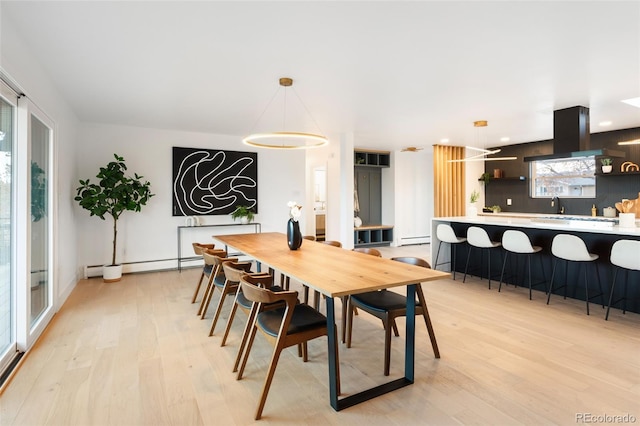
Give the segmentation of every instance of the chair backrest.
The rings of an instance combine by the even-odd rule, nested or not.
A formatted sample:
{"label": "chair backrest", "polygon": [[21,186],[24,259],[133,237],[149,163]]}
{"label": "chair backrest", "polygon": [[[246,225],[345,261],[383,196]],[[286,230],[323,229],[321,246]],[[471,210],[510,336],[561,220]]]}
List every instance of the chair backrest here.
{"label": "chair backrest", "polygon": [[205,250],[202,255],[206,264],[215,266],[221,264],[225,261],[237,261],[237,258],[227,258],[227,253],[223,251],[220,253],[212,253],[207,250]]}
{"label": "chair backrest", "polygon": [[342,247],[342,246],[341,242],[337,241],[322,241],[323,244],[330,245],[336,247]]}
{"label": "chair backrest", "polygon": [[242,291],[246,299],[253,302],[266,304],[284,300],[287,305],[288,309],[292,308],[297,303],[297,291],[288,291],[274,292],[266,288],[262,288],[255,284],[255,278],[245,273],[240,280]]}
{"label": "chair backrest", "polygon": [[252,265],[251,262],[238,262],[229,261],[222,263],[222,265],[226,280],[233,283],[239,283],[241,276],[250,271]]}
{"label": "chair backrest", "polygon": [[201,255],[204,250],[207,249],[214,249],[215,245],[213,244],[204,244],[195,242],[191,244],[196,255]]}
{"label": "chair backrest", "polygon": [[243,279],[249,283],[256,286],[269,289],[269,288],[273,287],[274,281],[274,277],[268,273],[262,272],[256,273],[245,273],[240,276],[241,280]]}
{"label": "chair backrest", "polygon": [[362,253],[379,257],[383,257],[380,251],[374,248],[358,247],[360,248],[354,248],[353,251]]}
{"label": "chair backrest", "polygon": [[457,243],[462,240],[456,236],[455,232],[451,226],[447,224],[438,224],[436,230],[436,234],[438,239],[443,242],[450,243]]}
{"label": "chair backrest", "polygon": [[316,241],[316,237],[315,236],[307,235],[308,236],[303,236],[303,240],[304,239],[312,241]]}
{"label": "chair backrest", "polygon": [[392,260],[401,262],[427,268],[431,268],[430,264],[425,260],[421,258],[415,257],[393,257]]}
{"label": "chair backrest", "polygon": [[489,247],[493,247],[493,244],[489,237],[485,229],[478,227],[472,226],[467,229],[467,240],[469,244],[476,247],[480,247],[484,248]]}
{"label": "chair backrest", "polygon": [[594,260],[589,253],[585,243],[580,237],[568,234],[557,234],[553,239],[551,249],[553,255],[564,260],[575,261],[590,261]]}
{"label": "chair backrest", "polygon": [[640,241],[632,240],[618,240],[613,245],[610,258],[611,263],[620,267],[632,270],[640,270]]}
{"label": "chair backrest", "polygon": [[507,250],[511,252],[518,253],[533,253],[535,252],[528,236],[524,232],[517,230],[507,230],[503,233],[502,240],[502,246]]}

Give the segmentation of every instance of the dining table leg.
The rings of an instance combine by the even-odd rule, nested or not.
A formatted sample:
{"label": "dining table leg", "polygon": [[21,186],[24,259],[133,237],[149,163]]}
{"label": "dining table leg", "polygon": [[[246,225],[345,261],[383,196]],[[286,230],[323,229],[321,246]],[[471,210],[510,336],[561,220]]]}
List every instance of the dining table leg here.
{"label": "dining table leg", "polygon": [[406,333],[405,356],[405,379],[411,383],[414,383],[415,358],[415,303],[416,285],[407,285],[407,294],[406,298],[407,302],[406,309]]}
{"label": "dining table leg", "polygon": [[341,410],[338,403],[339,389],[339,371],[338,360],[337,331],[335,323],[335,312],[334,299],[331,297],[326,297],[327,323],[328,358],[329,389],[330,393],[330,404],[336,411]]}

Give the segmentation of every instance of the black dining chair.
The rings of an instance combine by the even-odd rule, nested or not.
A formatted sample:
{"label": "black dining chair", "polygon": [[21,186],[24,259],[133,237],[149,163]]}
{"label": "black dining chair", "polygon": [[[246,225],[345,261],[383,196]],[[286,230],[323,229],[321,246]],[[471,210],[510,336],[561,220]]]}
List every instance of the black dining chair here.
{"label": "black dining chair", "polygon": [[[406,309],[407,301],[407,297],[389,290],[381,290],[351,295],[349,299],[349,303],[347,325],[347,334],[346,347],[351,347],[353,320],[353,314],[356,307],[368,313],[381,319],[383,323],[385,332],[385,349],[384,372],[385,376],[389,376],[390,365],[391,331],[396,318],[406,316]],[[418,298],[415,310],[416,315],[422,315],[424,319],[430,338],[435,357],[440,359],[440,354],[424,296],[420,283],[416,283],[416,294]],[[414,257],[396,257],[391,259],[393,260],[427,268],[430,268],[429,263],[422,259]]]}

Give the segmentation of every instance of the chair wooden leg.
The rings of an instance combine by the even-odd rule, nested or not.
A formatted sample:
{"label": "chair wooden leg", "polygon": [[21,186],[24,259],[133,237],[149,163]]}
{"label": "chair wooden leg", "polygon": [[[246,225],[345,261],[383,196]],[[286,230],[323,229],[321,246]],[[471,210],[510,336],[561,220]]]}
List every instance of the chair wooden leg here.
{"label": "chair wooden leg", "polygon": [[202,282],[204,278],[205,274],[203,269],[199,280],[192,298],[191,302],[192,304],[195,303],[198,294],[201,287]]}
{"label": "chair wooden leg", "polygon": [[395,336],[398,337],[399,337],[399,332],[394,318],[392,321],[392,328]]}
{"label": "chair wooden leg", "polygon": [[235,362],[234,363],[233,372],[237,372],[245,350],[253,325],[254,327],[256,312],[252,309],[249,313],[242,336]]}
{"label": "chair wooden leg", "polygon": [[238,371],[237,380],[241,379],[252,347],[255,337],[257,329],[255,324],[256,320],[257,313],[255,313],[252,322],[249,338],[245,349],[243,359],[242,357],[242,362]]}
{"label": "chair wooden leg", "polygon": [[387,317],[386,321],[383,321],[385,334],[385,343],[384,366],[384,375],[389,377],[390,367],[390,363],[391,341],[391,331],[392,327],[391,326],[390,321]]}
{"label": "chair wooden leg", "polygon": [[280,355],[282,350],[280,341],[278,342],[275,347],[265,380],[260,400],[256,411],[255,420],[260,420],[268,394],[275,372]]}
{"label": "chair wooden leg", "polygon": [[227,289],[223,289],[220,296],[212,321],[209,333],[209,336],[212,336],[214,332],[216,325],[222,311],[223,305],[227,295],[229,294]]}
{"label": "chair wooden leg", "polygon": [[353,322],[353,312],[355,308],[352,304],[350,300],[351,299],[348,299],[347,308],[347,312],[346,335],[346,347],[349,348],[351,347],[352,330]]}
{"label": "chair wooden leg", "polygon": [[209,286],[207,294],[206,292],[206,296],[203,300],[201,306],[201,319],[205,319],[206,315],[208,309],[214,293],[216,287],[214,283],[213,282],[213,278],[211,278]]}
{"label": "chair wooden leg", "polygon": [[341,298],[342,304],[342,316],[341,320],[342,322],[342,340],[341,338],[342,343],[345,343],[346,332],[346,328],[347,316],[352,314],[348,313],[349,305],[350,305],[349,300],[349,296],[344,296]]}
{"label": "chair wooden leg", "polygon": [[197,313],[198,317],[204,315],[202,314],[206,300],[209,296],[209,295],[212,290],[211,288],[213,284],[213,279],[211,275],[210,276],[204,291],[202,300],[201,300],[199,308]]}
{"label": "chair wooden leg", "polygon": [[421,306],[422,312],[425,322],[430,338],[435,357],[436,358],[440,358],[439,350],[436,339],[435,334],[428,311],[425,298],[423,292],[421,285],[417,283],[416,288],[416,294],[417,292],[419,302]]}
{"label": "chair wooden leg", "polygon": [[221,347],[225,345],[236,313],[237,311],[238,305],[237,301],[239,290],[240,292],[240,287],[238,287],[238,288],[235,295],[234,300],[231,311],[229,315],[229,316],[221,344]]}

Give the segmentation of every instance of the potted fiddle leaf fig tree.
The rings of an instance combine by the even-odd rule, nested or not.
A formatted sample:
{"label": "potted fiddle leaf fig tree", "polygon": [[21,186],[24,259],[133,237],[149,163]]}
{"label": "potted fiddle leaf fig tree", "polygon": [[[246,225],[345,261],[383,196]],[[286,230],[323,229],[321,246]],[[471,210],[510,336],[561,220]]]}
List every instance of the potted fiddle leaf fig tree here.
{"label": "potted fiddle leaf fig tree", "polygon": [[111,264],[103,266],[103,278],[105,282],[114,282],[120,280],[122,273],[122,265],[116,263],[117,233],[117,225],[119,217],[126,211],[140,212],[142,207],[156,194],[151,193],[149,181],[143,181],[143,176],[136,174],[132,177],[125,174],[127,168],[124,158],[114,154],[115,160],[110,162],[106,166],[101,167],[97,175],[98,183],[92,183],[89,179],[80,181],[80,185],[77,189],[77,195],[74,199],[83,208],[89,211],[91,216],[97,216],[103,220],[108,214],[113,220],[113,236]]}

